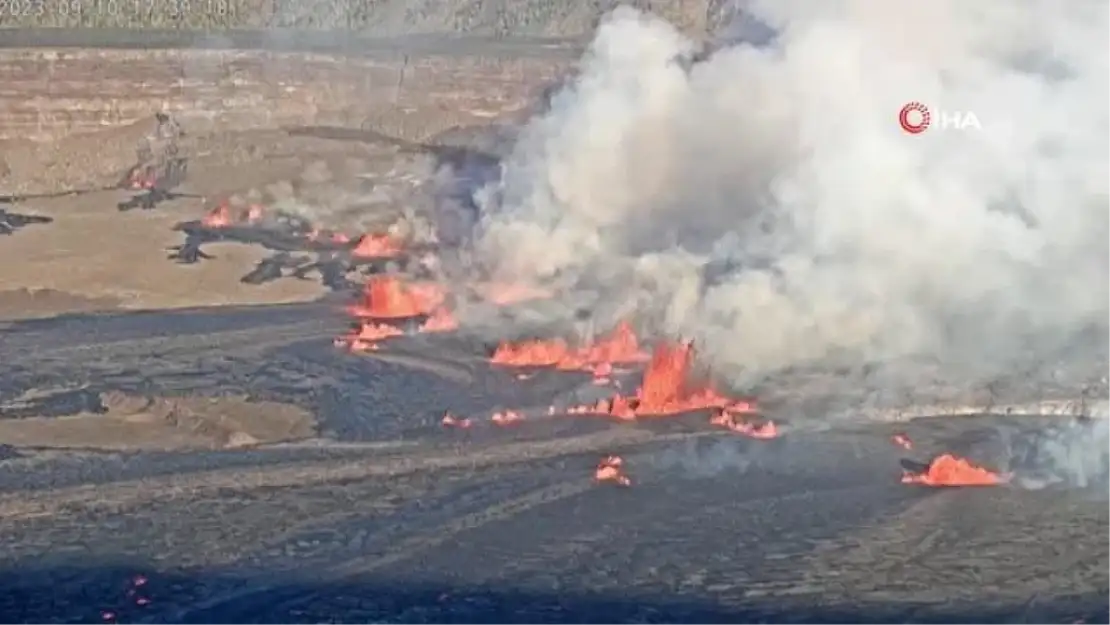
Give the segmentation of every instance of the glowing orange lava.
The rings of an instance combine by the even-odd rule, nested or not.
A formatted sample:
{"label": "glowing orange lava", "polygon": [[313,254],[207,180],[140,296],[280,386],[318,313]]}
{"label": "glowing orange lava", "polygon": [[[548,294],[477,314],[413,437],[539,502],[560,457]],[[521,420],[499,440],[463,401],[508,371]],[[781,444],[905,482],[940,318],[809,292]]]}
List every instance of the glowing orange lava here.
{"label": "glowing orange lava", "polygon": [[617,456],[608,456],[600,461],[595,472],[595,481],[600,483],[611,482],[624,487],[631,486],[632,482],[623,472],[623,461],[621,457]]}
{"label": "glowing orange lava", "polygon": [[551,340],[531,340],[518,343],[503,343],[498,346],[491,358],[491,363],[509,366],[555,366],[568,355],[570,348],[563,340],[559,339]]}
{"label": "glowing orange lava", "polygon": [[367,321],[360,323],[358,330],[335,340],[335,346],[345,347],[354,352],[367,351],[377,351],[379,342],[386,339],[404,335],[401,330],[393,326]]}
{"label": "glowing orange lava", "polygon": [[420,331],[426,333],[449,332],[458,329],[459,325],[455,317],[446,309],[441,307],[436,309],[420,327]]}
{"label": "glowing orange lava", "polygon": [[644,374],[642,384],[633,397],[617,396],[611,399],[603,399],[590,406],[576,406],[567,410],[571,414],[602,414],[625,420],[648,417],[666,416],[709,408],[714,408],[733,413],[753,413],[758,411],[754,401],[733,399],[720,394],[709,383],[694,385],[691,381],[691,370],[693,362],[693,345],[687,342],[678,344],[661,343],[655,348]]}
{"label": "glowing orange lava", "polygon": [[911,440],[905,433],[897,433],[891,436],[891,440],[894,444],[906,450],[913,450],[913,445]]}
{"label": "glowing orange lava", "polygon": [[467,429],[471,427],[472,423],[469,419],[456,417],[449,412],[444,415],[440,423],[445,427],[463,429]]}
{"label": "glowing orange lava", "polygon": [[408,291],[420,302],[420,306],[427,310],[431,311],[444,303],[447,294],[444,288],[441,284],[433,282],[420,282],[407,285]]}
{"label": "glowing orange lava", "polygon": [[622,321],[610,334],[573,351],[561,362],[556,365],[562,369],[592,369],[597,376],[607,376],[611,374],[613,364],[620,364],[647,361],[648,355],[640,349],[638,339],[630,324]]}
{"label": "glowing orange lava", "polygon": [[593,377],[592,384],[599,386],[603,386],[615,383],[611,376],[615,370],[610,362],[603,362],[594,365],[590,365],[589,369]]}
{"label": "glowing orange lava", "polygon": [[363,234],[351,251],[351,255],[357,258],[373,259],[376,258],[393,258],[399,256],[402,252],[402,248],[393,238],[386,234]]}
{"label": "glowing orange lava", "polygon": [[496,412],[490,417],[493,424],[500,426],[507,426],[516,424],[522,422],[524,419],[523,415],[513,410],[507,410],[500,412]]}
{"label": "glowing orange lava", "polygon": [[257,204],[251,204],[248,208],[245,215],[245,221],[252,224],[261,221],[264,216],[264,206]]}
{"label": "glowing orange lava", "polygon": [[635,413],[639,415],[664,415],[714,407],[736,412],[754,412],[752,402],[730,399],[720,394],[709,384],[691,385],[691,371],[694,353],[692,343],[684,342],[676,345],[664,343],[657,346],[645,371],[642,384],[636,396]]}
{"label": "glowing orange lava", "polygon": [[156,180],[153,167],[137,167],[132,170],[128,177],[128,188],[135,190],[148,190],[154,188]]}
{"label": "glowing orange lava", "polygon": [[710,419],[710,424],[722,427],[736,433],[752,438],[765,440],[777,438],[781,435],[774,421],[767,421],[760,423],[755,423],[741,420],[737,420],[736,416],[724,410],[718,410]]}
{"label": "glowing orange lava", "polygon": [[348,347],[352,351],[373,351],[379,349],[378,343],[383,340],[404,335],[404,330],[389,323],[423,316],[427,317],[416,331],[425,333],[449,332],[458,328],[458,322],[448,308],[443,306],[447,294],[442,286],[435,283],[406,284],[395,276],[378,275],[370,278],[365,286],[362,300],[359,304],[347,307],[347,312],[358,319],[360,329],[356,332],[336,339],[335,345]]}
{"label": "glowing orange lava", "polygon": [[233,223],[229,206],[225,203],[220,203],[201,219],[202,226],[212,228],[222,228],[231,226]]}
{"label": "glowing orange lava", "polygon": [[529,366],[554,367],[564,370],[591,370],[599,377],[605,377],[611,374],[613,364],[638,362],[647,359],[647,355],[641,351],[634,331],[627,322],[621,322],[611,334],[580,347],[574,348],[561,339],[524,341],[520,343],[501,343],[491,358],[492,363],[505,366]]}
{"label": "glowing orange lava", "polygon": [[965,459],[949,454],[944,454],[934,459],[924,473],[903,472],[902,483],[909,484],[917,484],[936,487],[945,486],[953,487],[958,486],[993,486],[1003,484],[1009,480],[1010,475],[996,473],[975,465]]}
{"label": "glowing orange lava", "polygon": [[430,297],[428,292],[406,286],[401,280],[393,276],[378,275],[370,278],[366,284],[362,303],[348,308],[348,312],[356,317],[374,319],[405,319],[430,314],[438,303],[435,297]]}

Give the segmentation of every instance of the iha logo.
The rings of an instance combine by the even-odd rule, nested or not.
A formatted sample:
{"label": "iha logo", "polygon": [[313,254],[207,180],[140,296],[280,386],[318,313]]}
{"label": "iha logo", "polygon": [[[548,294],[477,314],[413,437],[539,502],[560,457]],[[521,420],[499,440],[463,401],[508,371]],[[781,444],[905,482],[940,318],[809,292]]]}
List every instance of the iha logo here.
{"label": "iha logo", "polygon": [[[899,112],[898,119],[899,124],[904,132],[915,135],[920,134],[933,126],[934,115],[927,106],[917,101],[912,101],[903,106]],[[936,127],[943,130],[951,129],[964,130],[970,128],[981,130],[981,125],[976,115],[970,111],[948,111],[938,110],[936,116]]]}
{"label": "iha logo", "polygon": [[899,113],[898,119],[901,127],[904,131],[910,134],[918,134],[924,132],[929,126],[931,122],[931,115],[928,108],[919,102],[910,102],[903,106]]}

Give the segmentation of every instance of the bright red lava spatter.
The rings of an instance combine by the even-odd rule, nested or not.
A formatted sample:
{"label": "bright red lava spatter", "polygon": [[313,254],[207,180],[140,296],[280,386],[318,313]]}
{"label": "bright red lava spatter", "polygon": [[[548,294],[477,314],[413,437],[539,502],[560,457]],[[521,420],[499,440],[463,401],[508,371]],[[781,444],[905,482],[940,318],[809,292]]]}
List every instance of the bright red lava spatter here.
{"label": "bright red lava spatter", "polygon": [[[696,376],[693,370],[694,350],[691,342],[659,342],[649,355],[641,349],[636,335],[629,323],[621,322],[608,334],[574,347],[562,340],[535,340],[518,343],[501,343],[491,357],[491,363],[498,366],[547,368],[591,372],[594,385],[620,387],[620,382],[613,377],[615,365],[647,361],[640,387],[632,396],[619,395],[587,405],[569,407],[566,412],[573,415],[597,414],[627,421],[663,417],[711,409],[710,424],[747,437],[766,440],[779,437],[782,433],[773,421],[751,419],[759,411],[754,400],[729,397],[717,391],[709,381]],[[410,284],[393,275],[374,275],[367,281],[361,302],[346,309],[359,322],[354,332],[336,339],[336,345],[356,352],[379,350],[380,342],[406,334],[394,323],[424,316],[418,332],[444,332],[458,329],[458,322],[445,306],[446,290],[438,283]],[[497,426],[517,425],[526,419],[521,411],[505,410],[490,415],[490,423]],[[446,414],[442,421],[444,427],[466,429],[473,425],[472,419]],[[516,379],[528,379],[529,373],[520,373]],[[552,406],[548,415],[557,414]]]}
{"label": "bright red lava spatter", "polygon": [[[569,412],[573,414],[601,414],[624,420],[662,417],[707,409],[714,409],[713,423],[755,438],[774,438],[780,434],[772,421],[759,425],[744,425],[731,416],[735,414],[753,414],[759,411],[754,400],[730,398],[720,393],[708,382],[696,382],[692,373],[694,352],[691,342],[673,343],[664,342],[657,345],[645,370],[642,383],[634,396],[620,396],[599,400],[596,404],[572,407]],[[721,413],[730,414],[729,421],[722,418]]]}
{"label": "bright red lava spatter", "polygon": [[156,183],[156,179],[151,167],[137,167],[130,174],[128,183],[128,187],[133,190],[148,190],[153,189]]}
{"label": "bright red lava spatter", "polygon": [[201,224],[206,227],[216,229],[230,227],[234,222],[229,205],[225,202],[221,202],[204,216],[201,220]]}
{"label": "bright red lava spatter", "polygon": [[632,480],[624,473],[624,460],[619,456],[611,455],[602,459],[598,464],[595,471],[595,481],[599,483],[612,483],[624,487],[628,487],[632,485]]}
{"label": "bright red lava spatter", "polygon": [[387,234],[364,234],[359,239],[356,244],[351,250],[351,255],[357,258],[367,259],[384,258],[394,258],[400,256],[403,250],[400,244]]}
{"label": "bright red lava spatter", "polygon": [[437,285],[425,286],[407,285],[395,276],[377,275],[369,279],[364,290],[362,302],[347,309],[351,315],[358,318],[382,320],[399,319],[407,319],[431,314],[442,301],[445,295],[443,289]]}
{"label": "bright red lava spatter", "polygon": [[[138,574],[132,577],[128,580],[125,595],[130,602],[139,607],[145,607],[152,604],[152,600],[146,591],[149,579],[146,575]],[[100,611],[100,619],[106,623],[115,623],[119,617],[119,611],[111,609],[104,609]]]}
{"label": "bright red lava spatter", "polygon": [[491,363],[502,366],[527,367],[552,367],[563,370],[580,370],[595,371],[599,377],[611,373],[613,365],[642,362],[648,360],[648,355],[640,349],[638,339],[630,324],[621,321],[610,334],[599,337],[583,345],[573,347],[561,339],[533,340],[516,343],[502,342],[491,357]]}
{"label": "bright red lava spatter", "polygon": [[265,207],[256,203],[251,204],[237,215],[233,211],[229,203],[225,200],[220,202],[201,219],[201,224],[207,228],[218,229],[241,225],[256,226],[265,218]]}
{"label": "bright red lava spatter", "polygon": [[455,331],[459,326],[458,321],[445,304],[447,293],[441,285],[436,283],[405,283],[399,277],[388,275],[377,275],[370,278],[367,282],[360,302],[346,308],[347,313],[354,317],[358,324],[355,330],[334,340],[337,347],[344,347],[353,352],[375,351],[380,349],[380,343],[387,339],[404,336],[405,332],[397,325],[419,317],[425,318],[416,330],[420,333],[438,333]]}
{"label": "bright red lava spatter", "polygon": [[440,423],[445,427],[463,429],[469,429],[472,425],[472,421],[468,418],[463,418],[457,417],[449,412],[445,414]]}
{"label": "bright red lava spatter", "polygon": [[965,459],[951,454],[944,454],[932,460],[926,471],[919,473],[904,471],[901,483],[940,487],[995,486],[1004,484],[1010,480],[1010,474],[997,473],[976,465]]}

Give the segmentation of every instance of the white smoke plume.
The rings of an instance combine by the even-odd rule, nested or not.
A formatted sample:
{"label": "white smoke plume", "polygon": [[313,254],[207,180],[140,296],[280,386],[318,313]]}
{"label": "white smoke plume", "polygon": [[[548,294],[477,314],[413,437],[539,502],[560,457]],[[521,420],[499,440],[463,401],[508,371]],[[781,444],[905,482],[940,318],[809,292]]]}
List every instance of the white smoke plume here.
{"label": "white smoke plume", "polygon": [[[1103,359],[1108,325],[1110,213],[1108,209],[1108,13],[1105,1],[887,2],[880,0],[759,0],[741,5],[740,14],[763,25],[769,40],[758,46],[741,42],[720,48],[702,62],[688,63],[696,47],[664,21],[621,7],[604,20],[571,85],[553,98],[551,109],[525,127],[496,187],[481,192],[484,216],[477,239],[478,258],[502,277],[558,285],[569,304],[605,316],[632,309],[661,332],[695,337],[708,364],[739,383],[755,383],[781,370],[831,362],[843,366],[910,360],[938,364],[962,379],[993,379],[1027,363],[1054,359],[1084,341]],[[908,101],[920,101],[938,111],[971,111],[982,128],[931,128],[918,136],[904,133],[897,114]]]}

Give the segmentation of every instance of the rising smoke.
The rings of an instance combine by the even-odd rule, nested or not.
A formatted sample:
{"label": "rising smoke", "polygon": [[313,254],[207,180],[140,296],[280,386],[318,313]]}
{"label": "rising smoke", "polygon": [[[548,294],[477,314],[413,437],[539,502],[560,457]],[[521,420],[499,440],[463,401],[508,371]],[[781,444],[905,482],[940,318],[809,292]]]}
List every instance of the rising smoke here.
{"label": "rising smoke", "polygon": [[[479,194],[484,215],[476,245],[481,262],[503,278],[557,285],[571,308],[585,308],[601,319],[633,310],[658,332],[695,337],[706,362],[740,384],[753,384],[784,370],[832,363],[851,369],[888,362],[885,383],[911,385],[915,377],[888,363],[929,362],[964,381],[987,381],[1046,362],[1071,359],[1079,344],[1104,364],[1108,319],[1108,167],[1107,6],[1105,2],[927,2],[756,0],[736,13],[761,29],[760,41],[725,44],[698,63],[688,63],[697,47],[661,20],[621,7],[605,19],[581,63],[577,79],[553,98],[550,109],[525,127],[498,183]],[[911,137],[898,127],[897,112],[911,99],[947,111],[973,111],[983,128],[938,129]]]}

